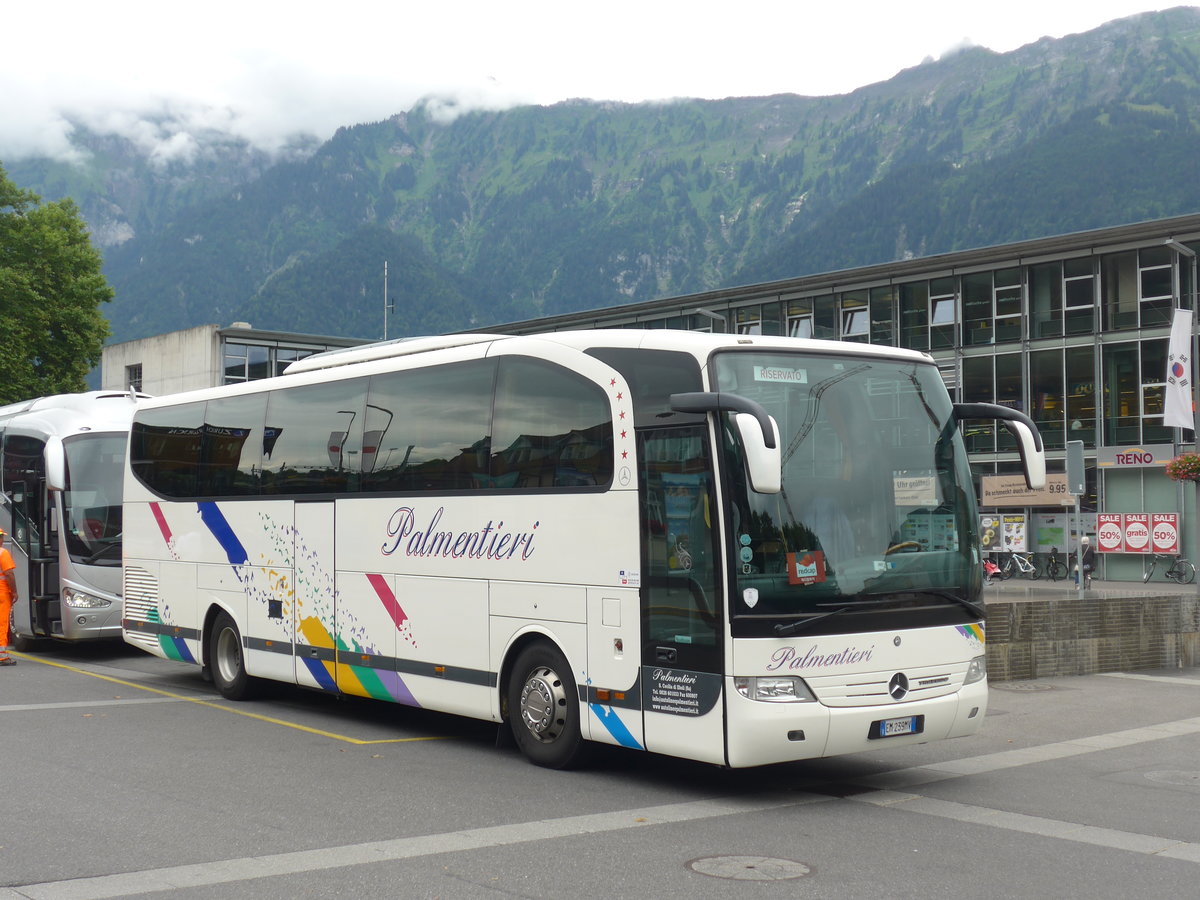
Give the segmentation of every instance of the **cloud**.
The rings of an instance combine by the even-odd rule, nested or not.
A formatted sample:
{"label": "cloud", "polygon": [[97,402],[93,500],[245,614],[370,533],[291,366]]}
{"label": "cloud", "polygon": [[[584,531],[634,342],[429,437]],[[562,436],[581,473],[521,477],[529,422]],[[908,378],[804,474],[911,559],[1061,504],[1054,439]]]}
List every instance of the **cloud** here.
{"label": "cloud", "polygon": [[922,59],[962,50],[966,33],[1001,53],[1038,38],[1094,28],[1107,20],[1151,8],[1139,0],[1095,0],[1086,7],[1012,0],[1000,7],[939,0],[863,0],[852,9],[779,0],[744,0],[733,6],[684,0],[607,0],[603,7],[536,0],[512,4],[467,0],[446,4],[393,3],[382,0],[208,0],[200,6],[148,0],[42,0],[5,10],[6,53],[0,55],[0,160],[40,155],[77,160],[70,142],[73,123],[128,137],[161,162],[193,158],[216,133],[232,135],[270,152],[286,147],[300,134],[326,139],[339,127],[384,119],[432,96],[440,113],[581,98],[637,102],[685,97],[759,96],[787,92],[815,95],[843,93],[888,78]]}

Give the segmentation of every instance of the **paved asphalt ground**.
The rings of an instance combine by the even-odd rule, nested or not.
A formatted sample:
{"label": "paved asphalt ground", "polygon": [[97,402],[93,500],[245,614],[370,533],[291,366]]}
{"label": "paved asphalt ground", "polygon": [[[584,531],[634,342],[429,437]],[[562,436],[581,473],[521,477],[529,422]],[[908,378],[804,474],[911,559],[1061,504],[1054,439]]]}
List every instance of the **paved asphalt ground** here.
{"label": "paved asphalt ground", "polygon": [[601,753],[587,770],[565,773],[538,769],[495,741],[494,725],[276,686],[253,703],[227,703],[188,665],[160,660],[119,644],[45,647],[0,672],[0,899],[79,900],[104,897],[203,898],[388,897],[505,898],[945,898],[991,900],[996,897],[1176,898],[1197,896],[1200,883],[1200,669],[1123,673],[994,684],[984,730],[974,737],[922,746],[887,746],[856,756],[737,771],[612,749]]}

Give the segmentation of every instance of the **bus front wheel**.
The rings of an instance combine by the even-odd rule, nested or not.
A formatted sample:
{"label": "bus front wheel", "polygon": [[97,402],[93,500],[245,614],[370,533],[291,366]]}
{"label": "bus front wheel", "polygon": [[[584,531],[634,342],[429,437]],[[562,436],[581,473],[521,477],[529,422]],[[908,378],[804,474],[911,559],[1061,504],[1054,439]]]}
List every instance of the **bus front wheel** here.
{"label": "bus front wheel", "polygon": [[566,659],[557,648],[547,642],[538,642],[527,647],[520,652],[514,664],[507,688],[507,704],[510,727],[519,748],[531,762],[544,767],[558,769],[572,768],[583,761],[584,747],[580,726],[580,710],[576,686]]}
{"label": "bus front wheel", "polygon": [[222,611],[214,618],[208,641],[209,666],[215,685],[225,699],[240,700],[250,698],[252,691],[252,680],[246,671],[241,637],[238,628],[230,615]]}

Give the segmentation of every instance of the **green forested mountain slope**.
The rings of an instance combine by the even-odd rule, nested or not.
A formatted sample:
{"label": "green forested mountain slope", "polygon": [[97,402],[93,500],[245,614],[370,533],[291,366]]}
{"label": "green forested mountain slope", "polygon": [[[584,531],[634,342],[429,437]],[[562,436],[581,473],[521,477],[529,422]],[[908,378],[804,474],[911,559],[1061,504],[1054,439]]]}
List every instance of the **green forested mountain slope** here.
{"label": "green forested mountain slope", "polygon": [[638,105],[583,102],[462,114],[448,122],[423,106],[381,122],[346,127],[314,151],[265,168],[248,152],[229,147],[202,171],[177,171],[146,186],[146,171],[110,152],[79,175],[42,165],[36,177],[72,189],[90,222],[105,215],[106,270],[117,294],[109,315],[118,341],[206,322],[250,321],[257,327],[380,337],[385,259],[395,308],[389,336],[463,328],[965,248],[1200,211],[1200,10],[1183,8],[1121,20],[1085,34],[1041,41],[1005,55],[974,48],[842,96],[810,99],[796,95]]}

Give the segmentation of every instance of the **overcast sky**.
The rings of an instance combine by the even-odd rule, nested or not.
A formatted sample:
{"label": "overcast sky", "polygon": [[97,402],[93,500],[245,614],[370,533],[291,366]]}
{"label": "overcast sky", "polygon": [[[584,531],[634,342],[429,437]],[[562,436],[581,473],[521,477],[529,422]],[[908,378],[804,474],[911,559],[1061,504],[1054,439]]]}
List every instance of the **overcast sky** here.
{"label": "overcast sky", "polygon": [[0,17],[5,42],[0,54],[0,163],[31,155],[65,155],[71,119],[136,138],[164,158],[193,151],[192,135],[207,126],[235,133],[271,149],[296,132],[328,138],[337,127],[385,119],[428,95],[451,96],[468,105],[546,104],[569,98],[634,101],[689,97],[759,96],[786,92],[811,95],[843,94],[970,43],[1004,52],[1037,40],[1091,29],[1113,19],[1180,4],[1155,4],[1147,0],[864,0],[854,3],[831,0],[610,0],[606,2],[351,0],[207,0],[179,3],[162,0],[42,0],[8,4]]}

